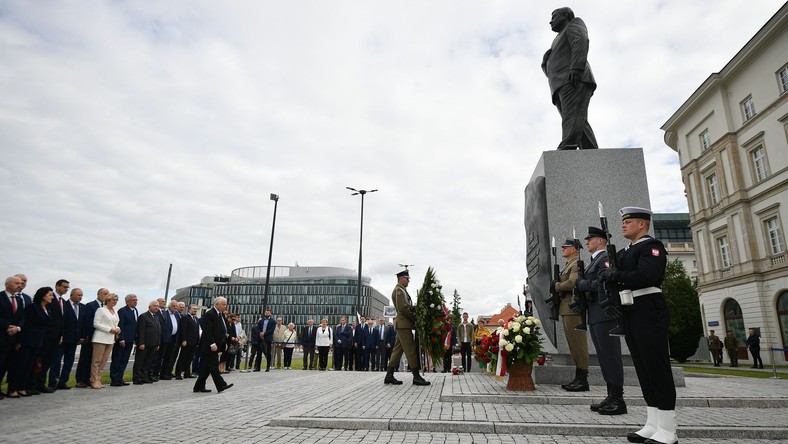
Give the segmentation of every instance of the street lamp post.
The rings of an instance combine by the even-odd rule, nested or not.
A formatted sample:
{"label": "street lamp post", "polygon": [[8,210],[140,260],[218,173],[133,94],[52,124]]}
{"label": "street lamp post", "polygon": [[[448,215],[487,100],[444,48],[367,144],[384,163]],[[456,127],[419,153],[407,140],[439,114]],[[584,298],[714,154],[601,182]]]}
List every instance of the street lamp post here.
{"label": "street lamp post", "polygon": [[269,283],[271,270],[272,254],[275,228],[277,209],[279,197],[277,194],[270,193],[270,200],[274,201],[274,209],[272,227],[269,249],[268,263],[266,272],[266,276],[264,292],[263,311],[263,315],[267,308],[269,292]]}
{"label": "street lamp post", "polygon": [[362,277],[362,255],[363,233],[364,207],[364,198],[367,193],[372,193],[378,191],[377,189],[371,190],[357,190],[350,187],[345,188],[353,192],[351,195],[361,195],[361,205],[360,228],[359,253],[357,292],[357,296],[356,309],[357,313],[361,313],[361,299],[362,285],[361,281]]}

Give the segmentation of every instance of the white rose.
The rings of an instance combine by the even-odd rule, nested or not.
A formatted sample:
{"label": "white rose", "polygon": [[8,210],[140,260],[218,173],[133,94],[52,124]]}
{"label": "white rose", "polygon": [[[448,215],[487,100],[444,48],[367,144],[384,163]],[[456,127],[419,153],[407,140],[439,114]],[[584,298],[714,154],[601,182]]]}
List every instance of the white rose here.
{"label": "white rose", "polygon": [[520,329],[520,324],[516,323],[515,323],[511,326],[511,330],[515,332],[515,333],[519,331]]}
{"label": "white rose", "polygon": [[526,334],[530,334],[531,330],[529,327],[525,327],[523,330],[524,333]]}
{"label": "white rose", "polygon": [[435,304],[433,303],[434,304],[430,304],[430,308],[435,308]]}
{"label": "white rose", "polygon": [[499,342],[499,346],[501,347],[505,347],[508,343],[509,342],[504,339],[501,339]]}
{"label": "white rose", "polygon": [[539,325],[540,325],[541,322],[539,321],[541,320],[535,319],[533,320],[534,324]]}
{"label": "white rose", "polygon": [[521,335],[517,335],[515,338],[515,342],[518,343],[522,343],[523,339]]}
{"label": "white rose", "polygon": [[526,320],[525,323],[525,324],[530,326],[531,325],[534,323],[530,320]]}
{"label": "white rose", "polygon": [[505,348],[507,352],[511,352],[514,348],[514,345],[512,344],[507,344],[505,347]]}
{"label": "white rose", "polygon": [[496,331],[499,335],[503,332],[503,328],[502,327],[498,327],[496,330]]}
{"label": "white rose", "polygon": [[509,334],[509,330],[505,329],[504,329],[502,333],[503,333],[503,336],[508,336]]}
{"label": "white rose", "polygon": [[517,321],[522,322],[526,319],[525,317],[521,315],[521,317],[520,315],[517,319]]}

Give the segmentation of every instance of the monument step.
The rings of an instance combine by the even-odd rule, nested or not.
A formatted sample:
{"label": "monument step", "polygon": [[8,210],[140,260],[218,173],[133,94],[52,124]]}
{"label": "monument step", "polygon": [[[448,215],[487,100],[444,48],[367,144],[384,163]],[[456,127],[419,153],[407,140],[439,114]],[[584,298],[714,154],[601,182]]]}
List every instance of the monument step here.
{"label": "monument step", "polygon": [[[637,427],[632,425],[606,424],[585,424],[519,423],[499,421],[457,421],[390,419],[358,419],[307,417],[283,417],[271,419],[268,426],[275,427],[322,428],[354,430],[416,431],[429,432],[502,434],[618,437],[625,437],[627,433],[632,431]],[[709,427],[705,426],[679,425],[678,435],[682,438],[701,438],[725,440],[743,439],[788,440],[788,428],[780,427],[765,427],[749,426],[745,427],[717,426]]]}
{"label": "monument step", "polygon": [[[575,371],[575,366],[552,365],[537,366],[534,367],[533,379],[536,384],[559,385],[568,383],[574,379]],[[605,386],[606,384],[599,366],[590,366],[589,371],[588,380],[590,385]],[[634,367],[628,366],[624,366],[624,386],[639,386],[637,375]],[[680,367],[672,367],[674,383],[675,387],[686,387],[683,369]]]}

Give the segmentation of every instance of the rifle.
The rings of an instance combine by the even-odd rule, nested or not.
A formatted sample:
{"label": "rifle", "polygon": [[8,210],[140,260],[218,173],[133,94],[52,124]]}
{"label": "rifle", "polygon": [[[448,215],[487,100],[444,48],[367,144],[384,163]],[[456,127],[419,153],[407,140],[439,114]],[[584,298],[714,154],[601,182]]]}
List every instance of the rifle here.
{"label": "rifle", "polygon": [[[549,319],[555,321],[559,320],[560,294],[555,289],[554,285],[551,284],[550,289],[550,297],[544,300],[550,305],[550,312]],[[553,236],[551,243],[551,247],[553,259],[553,281],[556,282],[560,281],[560,269],[557,260],[557,253],[555,243],[555,239]]]}
{"label": "rifle", "polygon": [[[609,336],[625,336],[623,328],[621,326],[620,320],[623,316],[623,312],[621,306],[621,301],[617,285],[614,280],[610,280],[602,279],[603,294],[605,295],[605,300],[600,302],[600,306],[612,319],[616,320],[617,324],[614,328],[609,331]],[[620,267],[617,260],[617,251],[615,245],[612,244],[612,236],[609,231],[607,219],[603,213],[603,208],[601,202],[598,204],[601,228],[605,233],[608,242],[606,248],[608,256],[609,268],[616,270]]]}
{"label": "rifle", "polygon": [[[569,306],[573,311],[581,316],[581,323],[575,326],[573,330],[580,331],[587,331],[587,315],[588,303],[587,294],[585,291],[581,291],[576,285],[573,291],[573,300]],[[583,260],[579,256],[579,250],[582,248],[573,228],[573,238],[574,245],[578,253],[577,267],[578,269],[578,279],[585,279],[585,269]]]}

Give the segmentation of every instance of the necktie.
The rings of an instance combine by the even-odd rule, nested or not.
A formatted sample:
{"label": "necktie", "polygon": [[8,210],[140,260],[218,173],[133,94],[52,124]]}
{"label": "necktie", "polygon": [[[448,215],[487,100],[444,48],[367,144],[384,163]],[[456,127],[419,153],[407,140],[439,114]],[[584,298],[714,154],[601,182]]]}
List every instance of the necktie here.
{"label": "necktie", "polygon": [[308,335],[311,337],[312,327],[311,328],[310,326]]}
{"label": "necktie", "polygon": [[64,301],[62,295],[59,299],[60,308],[61,312],[63,311],[63,307]]}
{"label": "necktie", "polygon": [[10,297],[11,301],[12,310],[12,314],[15,314],[17,310],[17,300],[18,296],[14,294]]}
{"label": "necktie", "polygon": [[74,302],[73,304],[75,316],[77,319],[78,321],[79,317],[79,306],[77,302]]}

